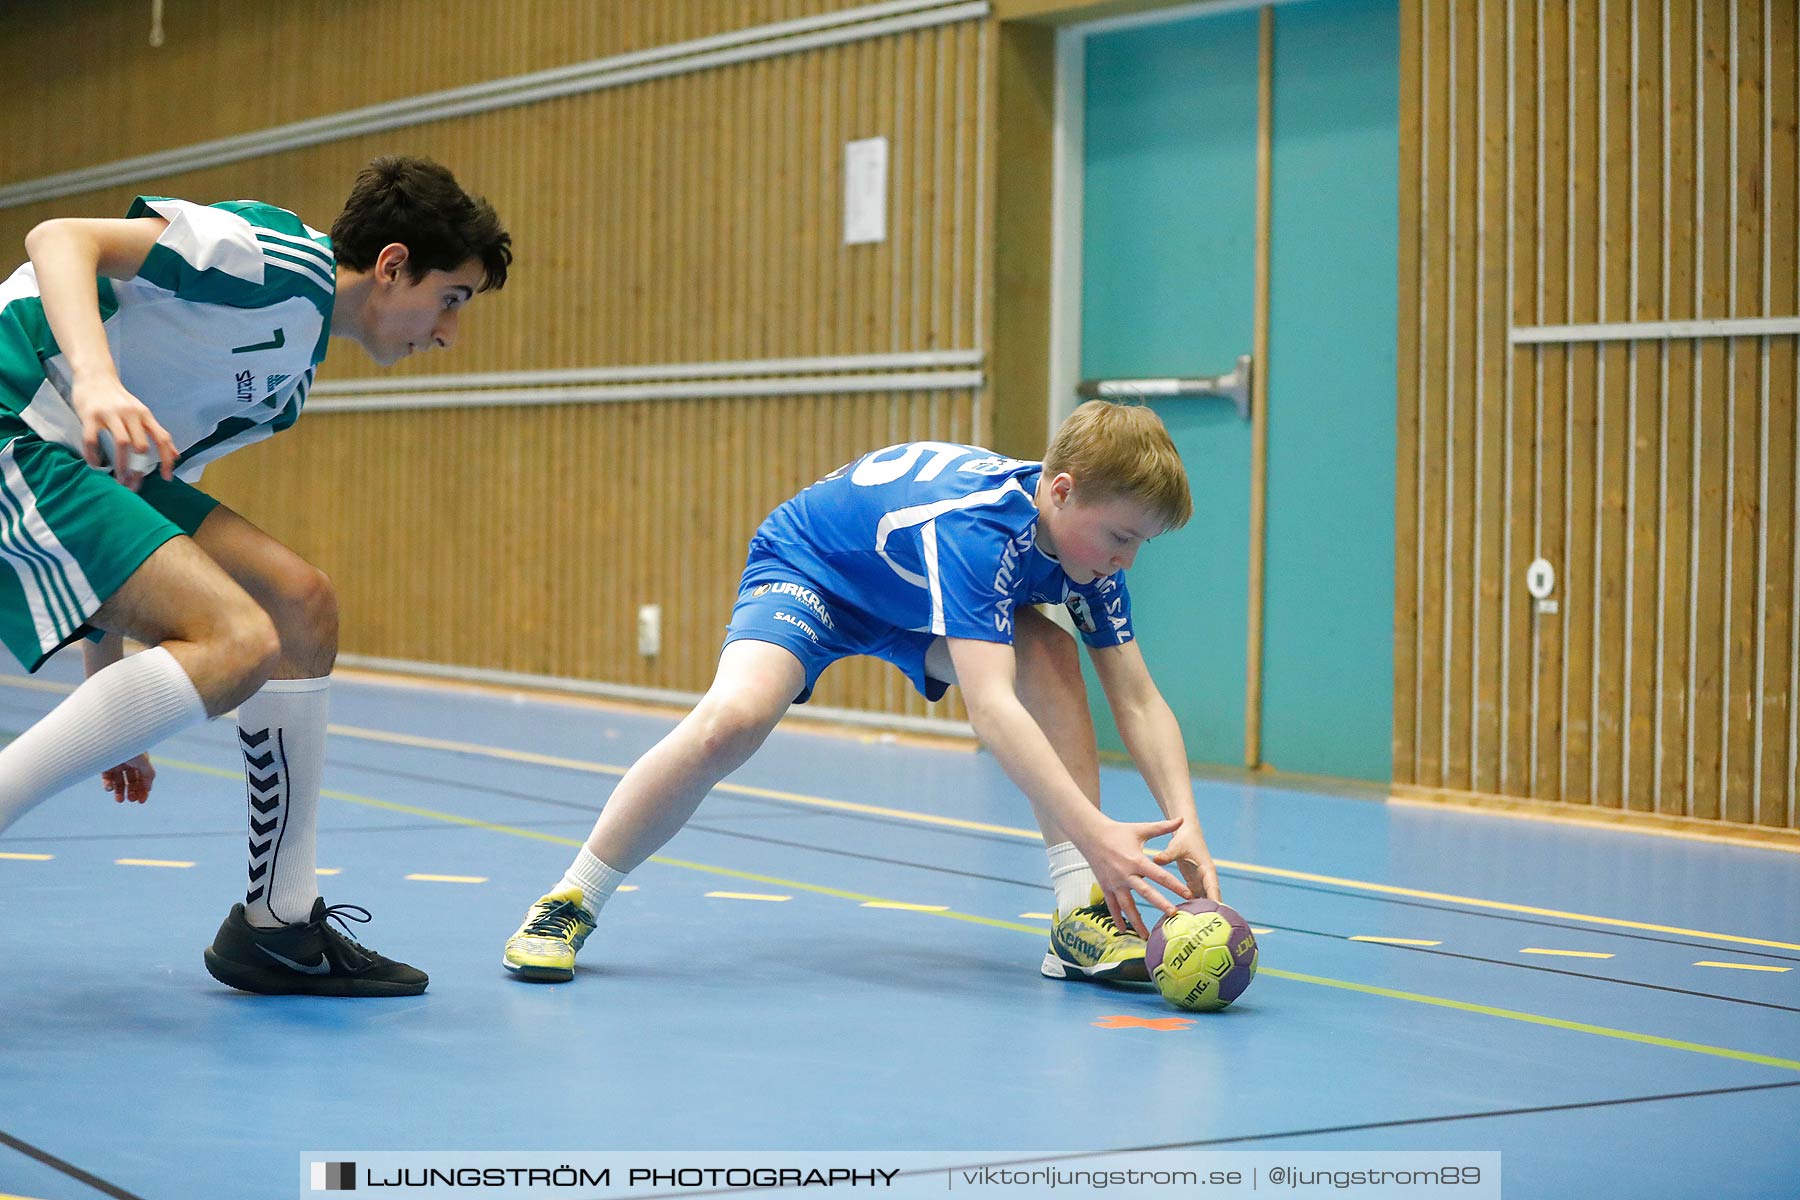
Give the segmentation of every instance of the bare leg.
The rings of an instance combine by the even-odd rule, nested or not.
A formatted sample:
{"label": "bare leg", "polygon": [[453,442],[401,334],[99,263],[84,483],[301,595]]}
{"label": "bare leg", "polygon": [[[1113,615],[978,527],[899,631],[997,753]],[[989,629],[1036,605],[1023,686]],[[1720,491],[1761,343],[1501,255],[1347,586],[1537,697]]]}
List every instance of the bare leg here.
{"label": "bare leg", "polygon": [[790,652],[770,643],[745,640],[728,643],[721,655],[714,682],[704,698],[672,732],[636,761],[610,796],[585,845],[594,857],[620,872],[630,872],[675,835],[714,786],[759,748],[804,685],[804,668]]}
{"label": "bare leg", "polygon": [[316,870],[317,815],[323,779],[331,670],[337,650],[338,613],[335,592],[324,573],[231,510],[221,505],[209,515],[196,533],[196,542],[239,583],[274,622],[282,651],[272,679],[238,707],[239,743],[245,762],[249,831],[245,911],[251,925],[266,928],[307,921],[319,897]]}
{"label": "bare leg", "polygon": [[271,677],[275,679],[308,679],[330,675],[338,648],[338,608],[335,590],[324,572],[222,504],[208,516],[194,535],[197,545],[241,586],[274,623],[280,642],[280,658]]}
{"label": "bare leg", "polygon": [[254,602],[187,538],[177,537],[159,546],[96,612],[91,621],[103,629],[130,634],[154,645],[149,653],[101,667],[56,708],[0,751],[0,832],[42,800],[86,776],[122,768],[163,738],[232,706],[260,686],[276,662],[274,627]]}
{"label": "bare leg", "polygon": [[207,716],[215,716],[235,706],[261,686],[277,664],[277,634],[268,616],[193,540],[178,536],[159,547],[97,611],[91,624],[167,650],[184,669],[206,706]]}

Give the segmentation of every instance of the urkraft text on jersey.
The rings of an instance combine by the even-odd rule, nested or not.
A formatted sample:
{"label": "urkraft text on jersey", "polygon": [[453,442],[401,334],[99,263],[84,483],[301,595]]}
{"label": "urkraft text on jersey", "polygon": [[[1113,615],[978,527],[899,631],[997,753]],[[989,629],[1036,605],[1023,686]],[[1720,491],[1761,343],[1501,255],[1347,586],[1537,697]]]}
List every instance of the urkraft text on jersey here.
{"label": "urkraft text on jersey", "polygon": [[800,585],[783,581],[756,586],[751,595],[759,596],[769,593],[791,596],[807,607],[829,628],[836,629],[836,624],[829,610],[817,593]]}

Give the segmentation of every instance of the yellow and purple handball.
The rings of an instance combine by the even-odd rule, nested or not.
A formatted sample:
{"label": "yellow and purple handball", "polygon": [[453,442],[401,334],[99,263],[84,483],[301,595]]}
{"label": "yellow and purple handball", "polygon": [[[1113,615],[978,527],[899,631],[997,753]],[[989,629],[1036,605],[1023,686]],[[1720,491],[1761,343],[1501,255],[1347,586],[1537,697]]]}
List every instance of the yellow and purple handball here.
{"label": "yellow and purple handball", "polygon": [[1164,998],[1175,1007],[1191,1011],[1211,1011],[1224,1008],[1238,998],[1255,976],[1258,953],[1255,937],[1244,919],[1231,907],[1206,899],[1194,899],[1179,905],[1174,913],[1165,915],[1149,932],[1145,964]]}

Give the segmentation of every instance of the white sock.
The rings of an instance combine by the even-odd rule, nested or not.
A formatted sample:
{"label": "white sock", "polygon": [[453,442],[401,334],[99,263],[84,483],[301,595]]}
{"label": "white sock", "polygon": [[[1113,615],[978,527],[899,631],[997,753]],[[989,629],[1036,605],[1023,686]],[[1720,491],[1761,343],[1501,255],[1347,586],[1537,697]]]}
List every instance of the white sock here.
{"label": "white sock", "polygon": [[1097,885],[1097,878],[1086,860],[1071,842],[1064,842],[1047,849],[1052,884],[1055,894],[1057,915],[1061,916],[1093,903],[1092,891]]}
{"label": "white sock", "polygon": [[583,846],[554,891],[572,886],[579,889],[583,897],[582,905],[595,917],[627,874],[616,870],[599,859]]}
{"label": "white sock", "polygon": [[239,745],[244,755],[250,827],[246,915],[251,925],[264,928],[307,921],[318,895],[316,871],[316,824],[328,719],[329,677],[300,680],[270,680],[238,709]]}
{"label": "white sock", "polygon": [[166,649],[156,647],[127,657],[94,674],[42,719],[0,751],[0,833],[42,800],[83,779],[125,762],[179,731],[206,719],[205,705],[186,672]]}

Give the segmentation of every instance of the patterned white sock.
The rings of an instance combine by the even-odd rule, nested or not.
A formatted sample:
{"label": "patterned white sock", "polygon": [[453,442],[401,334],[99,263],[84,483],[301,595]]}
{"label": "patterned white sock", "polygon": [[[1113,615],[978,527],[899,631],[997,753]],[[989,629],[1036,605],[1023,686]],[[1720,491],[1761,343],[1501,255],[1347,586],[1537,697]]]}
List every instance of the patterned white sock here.
{"label": "patterned white sock", "polygon": [[1046,848],[1058,917],[1094,902],[1092,893],[1097,886],[1097,879],[1088,863],[1071,841]]}
{"label": "patterned white sock", "polygon": [[94,674],[42,719],[0,750],[0,832],[41,801],[75,783],[128,760],[171,735],[206,719],[205,705],[186,672],[166,649],[156,647],[127,657]]}
{"label": "patterned white sock", "polygon": [[579,888],[583,897],[583,906],[595,917],[627,874],[614,869],[595,856],[583,846],[557,886],[556,891],[571,886]]}
{"label": "patterned white sock", "polygon": [[322,776],[329,702],[329,677],[300,680],[270,680],[238,709],[240,748],[244,754],[250,831],[246,915],[251,925],[266,928],[306,921],[318,896],[316,870],[316,823]]}

